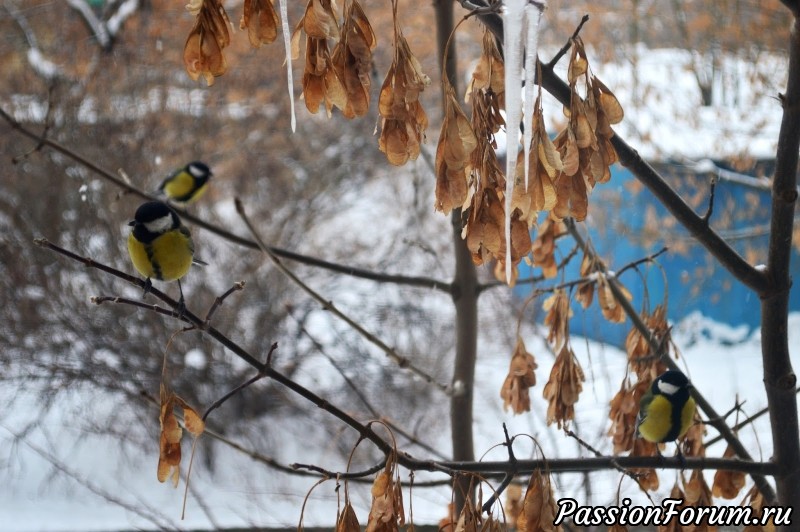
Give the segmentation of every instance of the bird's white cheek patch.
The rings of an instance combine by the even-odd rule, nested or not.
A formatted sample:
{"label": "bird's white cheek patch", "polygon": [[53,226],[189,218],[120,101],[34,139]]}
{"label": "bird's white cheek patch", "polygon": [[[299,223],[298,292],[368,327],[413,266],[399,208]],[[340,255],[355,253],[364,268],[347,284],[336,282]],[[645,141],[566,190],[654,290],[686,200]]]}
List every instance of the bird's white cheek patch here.
{"label": "bird's white cheek patch", "polygon": [[659,390],[664,394],[670,396],[674,394],[679,390],[678,386],[662,381],[657,384]]}
{"label": "bird's white cheek patch", "polygon": [[204,172],[203,171],[200,167],[193,165],[189,165],[188,169],[191,174],[196,178],[198,178],[202,177]]}
{"label": "bird's white cheek patch", "polygon": [[171,215],[167,215],[162,217],[146,223],[144,225],[147,230],[152,233],[161,233],[166,231],[170,229],[172,225],[172,219]]}

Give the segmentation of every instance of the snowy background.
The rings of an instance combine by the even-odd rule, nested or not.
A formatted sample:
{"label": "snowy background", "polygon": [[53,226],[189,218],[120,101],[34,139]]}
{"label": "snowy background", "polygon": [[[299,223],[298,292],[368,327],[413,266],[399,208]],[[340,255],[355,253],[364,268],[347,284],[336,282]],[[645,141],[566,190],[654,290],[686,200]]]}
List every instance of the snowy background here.
{"label": "snowy background", "polygon": [[[157,411],[154,406],[151,427],[140,427],[116,396],[105,396],[92,389],[75,389],[61,395],[42,420],[30,424],[41,404],[35,386],[25,391],[0,386],[0,404],[10,405],[0,418],[0,531],[221,528],[236,526],[297,526],[304,495],[316,480],[277,472],[232,449],[214,453],[214,471],[198,466],[193,473],[185,520],[180,519],[185,476],[177,490],[157,482]],[[744,58],[724,57],[723,69],[712,74],[720,96],[712,106],[700,107],[689,66],[697,59],[684,50],[649,50],[633,49],[626,64],[593,65],[593,70],[619,97],[627,116],[616,130],[646,158],[698,160],[710,157],[765,157],[774,154],[781,109],[775,97],[784,85],[782,59],[764,56],[758,67]],[[550,457],[587,456],[576,442],[543,422],[546,405],[540,394],[553,360],[536,326],[526,325],[522,335],[539,365],[531,413],[517,417],[503,411],[498,392],[507,372],[513,323],[503,331],[487,328],[480,337],[475,400],[476,453],[490,459],[505,459],[503,449],[489,450],[502,441],[501,423],[507,423],[511,433],[531,434]],[[675,325],[674,338],[681,351],[680,365],[719,412],[726,412],[739,400],[746,399],[744,411],[752,414],[766,405],[762,379],[759,332],[711,322],[693,314]],[[418,198],[410,183],[389,182],[392,177],[377,181],[345,198],[339,215],[318,226],[305,240],[306,251],[318,249],[345,234],[371,257],[388,251],[394,243],[382,236],[401,232],[404,206]],[[609,453],[608,401],[618,388],[625,371],[625,353],[614,347],[574,338],[571,342],[587,376],[573,429],[596,448]],[[313,463],[336,471],[346,467],[330,433],[279,415],[269,421],[274,448],[262,450],[283,463]],[[565,474],[555,478],[557,497],[572,496],[585,503],[607,504],[615,499],[620,476],[615,473],[592,474],[588,487],[584,475]],[[346,279],[326,288],[326,294],[344,308],[355,308],[380,294],[386,307],[396,303],[390,290],[376,294],[374,284]],[[417,523],[436,523],[445,516],[451,490],[415,488],[411,500],[414,518]],[[304,521],[306,525],[330,525],[336,516],[335,482],[327,481],[309,495]],[[771,437],[766,416],[739,434],[756,458],[768,459],[771,453]],[[324,358],[305,360],[298,379],[309,387],[323,388],[338,377]],[[422,440],[446,452],[450,448],[448,426],[442,419],[418,430]],[[445,295],[430,294],[431,319],[446,320],[453,308]],[[368,485],[350,488],[361,523],[365,523],[369,505]],[[789,330],[794,364],[800,364],[800,314],[792,314]],[[565,122],[561,107],[548,97],[545,104],[546,121],[555,130]],[[337,336],[326,317],[311,320],[311,332],[324,341]],[[41,102],[18,99],[13,102],[18,115],[30,117],[43,110]],[[234,222],[231,202],[214,206],[217,217]],[[645,501],[629,480],[622,480],[622,494],[638,501]],[[676,473],[664,471],[657,499],[668,492]],[[187,365],[204,365],[208,359],[202,352],[187,351]],[[517,457],[531,457],[532,449],[526,438],[519,438]],[[203,90],[177,99],[202,107]],[[482,305],[482,320],[494,326],[492,305]],[[358,371],[360,379],[368,380],[381,364]],[[121,110],[143,109],[141,102],[118,103]],[[446,412],[445,398],[430,407],[432,412]],[[92,106],[88,101],[80,116],[91,122]],[[709,455],[722,455],[722,443],[708,449]],[[449,222],[440,216],[436,230],[446,230]],[[429,130],[428,148],[433,150],[436,134]],[[444,265],[435,273],[446,279],[449,271]],[[340,438],[355,443],[353,435],[345,432]],[[425,457],[423,450],[411,449],[414,456]],[[127,444],[114,434],[129,435]],[[371,223],[379,216],[387,225]],[[202,445],[195,460],[203,461]]]}

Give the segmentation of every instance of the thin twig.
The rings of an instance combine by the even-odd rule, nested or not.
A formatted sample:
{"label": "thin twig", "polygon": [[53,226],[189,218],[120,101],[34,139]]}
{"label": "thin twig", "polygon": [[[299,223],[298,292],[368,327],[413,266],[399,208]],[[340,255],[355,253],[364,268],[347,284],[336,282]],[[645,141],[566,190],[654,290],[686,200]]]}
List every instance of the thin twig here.
{"label": "thin twig", "polygon": [[[186,309],[181,317],[185,321],[189,322],[204,333],[210,336],[243,360],[270,378],[307,400],[319,408],[328,412],[355,430],[359,434],[370,441],[383,452],[387,453],[392,451],[392,447],[371,429],[334,405],[318,396],[311,391],[275,370],[268,364],[264,364],[232,340],[213,327],[202,328],[203,322],[194,314]],[[49,242],[45,239],[36,239],[37,244],[84,264],[98,269],[140,287],[144,287],[144,281],[91,259],[83,257]],[[177,307],[177,302],[173,300],[158,290],[154,288],[149,292],[171,306]],[[413,459],[407,456],[403,458],[408,463],[414,463]],[[136,305],[141,308],[153,310],[149,305]]]}
{"label": "thin twig", "polygon": [[[263,378],[267,375],[265,370],[270,366],[267,363],[262,370],[252,377],[239,385],[221,397],[209,406],[201,418],[205,422],[211,412],[219,407],[232,397],[254,383]],[[277,341],[271,345],[271,346],[267,356],[267,360],[270,360],[272,354],[277,348]]]}
{"label": "thin twig", "polygon": [[240,281],[235,283],[232,287],[223,294],[221,296],[217,297],[207,313],[204,322],[206,326],[210,323],[211,319],[216,311],[222,304],[227,297],[231,295],[235,291],[239,291],[243,289],[245,285],[245,281]]}
{"label": "thin twig", "polygon": [[702,218],[706,225],[708,225],[713,211],[715,196],[715,192],[717,181],[716,176],[712,176],[711,182],[710,183],[709,198],[707,210],[705,214]]}
{"label": "thin twig", "polygon": [[[547,280],[547,279],[542,273],[540,275],[519,279],[515,282],[515,286],[530,284],[535,284]],[[558,264],[556,268],[560,272],[574,258],[579,250],[578,246],[574,246],[566,256]],[[477,289],[479,293],[489,289],[501,286],[509,286],[504,282],[495,280],[493,281],[479,285]],[[563,233],[555,238],[557,240],[567,233]]]}
{"label": "thin twig", "polygon": [[90,298],[91,302],[97,305],[101,305],[105,303],[112,303],[128,305],[155,312],[164,316],[171,317],[190,323],[190,322],[185,316],[181,316],[179,312],[161,307],[156,304],[149,304],[142,301],[116,296],[94,296]]}
{"label": "thin twig", "polygon": [[[769,407],[764,407],[735,425],[731,428],[735,432],[737,432],[748,425],[752,423],[769,412]],[[703,443],[704,447],[708,447],[724,439],[720,434],[710,439],[706,442]],[[796,387],[795,394],[800,394],[800,387]]]}
{"label": "thin twig", "polygon": [[[637,474],[622,467],[613,460],[612,465],[617,471],[630,478],[638,485],[641,490],[650,500],[653,505],[655,505],[655,503],[646,489],[642,485]],[[584,448],[593,454],[597,457],[602,457],[603,455],[596,449],[570,429],[566,428],[564,430],[565,434],[574,439]]]}
{"label": "thin twig", "polygon": [[589,19],[589,14],[584,14],[580,22],[576,28],[572,36],[553,57],[546,65],[547,68],[550,69],[554,68],[555,66],[570,48],[575,39],[577,38],[583,26]]}
{"label": "thin twig", "polygon": [[482,513],[490,514],[493,505],[498,498],[512,482],[516,474],[516,469],[512,466],[516,466],[517,460],[513,451],[513,439],[510,438],[506,424],[502,424],[505,440],[503,444],[507,449],[509,458],[508,460],[512,467],[511,471],[508,471],[501,482],[486,502],[482,507]]}
{"label": "thin twig", "polygon": [[368,341],[380,349],[395,363],[401,368],[406,369],[429,384],[433,385],[446,394],[450,393],[449,386],[438,382],[429,374],[413,365],[408,358],[400,356],[396,351],[351,318],[338,309],[333,302],[324,298],[317,292],[309,286],[284,265],[279,258],[264,242],[248,217],[240,200],[236,198],[235,202],[237,211],[260,248],[270,259],[277,268],[312,298],[321,304],[325,310],[329,311],[347,324]]}
{"label": "thin twig", "polygon": [[[530,298],[538,297],[540,295],[584,284],[597,282],[596,276],[591,276],[583,277],[563,282],[552,286],[539,288],[531,292]],[[665,247],[660,250],[646,257],[640,258],[625,265],[617,272],[610,272],[604,269],[601,273],[608,279],[616,279],[624,272],[630,269],[634,268],[643,263],[653,262],[656,258],[669,249]]]}
{"label": "thin twig", "polygon": [[[700,392],[697,388],[692,387],[691,394],[697,404],[709,419],[711,426],[717,429],[720,433],[736,452],[737,456],[743,460],[753,462],[753,458],[734,433],[720,417],[710,403]],[[652,352],[659,353],[660,344],[620,289],[615,277],[608,277],[609,287],[615,299],[624,311],[633,324],[647,342]],[[753,474],[753,479],[766,499],[772,501],[776,500],[775,491],[762,474]],[[587,252],[591,251],[578,231],[573,219],[566,219],[565,223],[568,230],[579,245]],[[665,356],[660,360],[672,370],[680,370],[676,362],[669,357]],[[600,261],[601,268],[605,269]]]}
{"label": "thin twig", "polygon": [[[367,269],[339,264],[276,247],[269,248],[277,256],[311,266],[354,277],[366,279],[381,283],[386,283],[423,288],[431,288],[448,294],[452,294],[452,283],[423,276],[409,276],[375,272]],[[85,167],[126,192],[148,201],[160,199],[153,195],[143,191],[110,172],[102,168],[90,160],[53,140],[42,136],[32,131],[15,119],[0,107],[0,118],[4,119],[15,130],[27,137],[48,147]],[[205,229],[230,242],[250,249],[259,250],[256,242],[240,236],[200,218],[180,207],[173,205],[173,209],[180,214],[181,218],[198,227]]]}
{"label": "thin twig", "polygon": [[339,472],[331,471],[321,467],[311,464],[294,463],[289,466],[296,470],[305,470],[314,472],[319,474],[326,478],[335,478],[345,480],[350,480],[362,478],[373,475],[378,472],[384,469],[386,461],[385,460],[366,470],[355,472]]}

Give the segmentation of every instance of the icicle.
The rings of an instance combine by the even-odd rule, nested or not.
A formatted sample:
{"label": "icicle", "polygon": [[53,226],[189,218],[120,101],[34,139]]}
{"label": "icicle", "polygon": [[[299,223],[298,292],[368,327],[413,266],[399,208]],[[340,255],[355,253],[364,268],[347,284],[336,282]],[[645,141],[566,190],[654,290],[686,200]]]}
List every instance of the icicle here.
{"label": "icicle", "polygon": [[506,281],[509,285],[512,281],[511,216],[511,206],[515,175],[520,133],[519,126],[521,119],[521,82],[522,60],[522,38],[524,22],[526,0],[506,0],[503,12],[504,37],[505,76],[506,132],[507,136],[506,157],[505,231],[506,247]]}
{"label": "icicle", "polygon": [[291,127],[293,134],[296,129],[296,121],[295,106],[293,90],[292,59],[291,46],[291,34],[288,22],[287,3],[290,0],[280,0],[281,21],[286,55],[287,75],[288,89],[290,102],[291,116]]}
{"label": "icicle", "polygon": [[530,150],[533,136],[532,121],[534,103],[536,95],[535,85],[536,61],[538,54],[538,39],[540,22],[544,5],[528,3],[525,8],[525,22],[526,42],[524,108],[523,116],[525,121],[524,136],[525,188],[527,192],[529,180]]}

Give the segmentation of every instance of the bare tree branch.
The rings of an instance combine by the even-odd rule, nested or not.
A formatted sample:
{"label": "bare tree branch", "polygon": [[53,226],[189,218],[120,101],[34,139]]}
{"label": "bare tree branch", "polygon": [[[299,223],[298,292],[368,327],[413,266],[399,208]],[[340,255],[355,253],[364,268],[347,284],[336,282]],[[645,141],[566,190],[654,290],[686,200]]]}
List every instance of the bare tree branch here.
{"label": "bare tree branch", "polygon": [[[662,355],[662,345],[653,337],[652,333],[620,289],[616,278],[608,277],[608,283],[616,301],[623,309],[633,324],[647,342],[652,352],[661,357],[661,361],[671,369],[680,370],[676,362],[669,357]],[[698,406],[706,415],[709,419],[708,423],[716,429],[734,450],[739,458],[753,463],[752,457],[735,434],[726,423],[724,418],[719,415],[710,403],[697,388],[693,386],[691,393]],[[754,481],[767,501],[776,501],[777,497],[773,489],[764,476],[753,476]],[[568,230],[583,249],[588,253],[592,252],[578,231],[573,220],[567,219],[566,223]],[[605,267],[599,262],[601,268],[605,271]]]}
{"label": "bare tree branch", "polygon": [[[766,275],[751,265],[710,227],[705,222],[665,180],[655,169],[642,159],[640,155],[618,135],[613,135],[611,141],[619,157],[620,163],[631,171],[659,200],[675,218],[682,225],[729,271],[744,284],[762,296],[770,289]],[[543,87],[565,106],[569,106],[571,95],[569,87],[555,72],[553,68],[545,64],[541,67],[542,77],[540,81]],[[484,13],[478,16],[484,24],[497,36],[502,37],[502,21],[498,14]]]}
{"label": "bare tree branch", "polygon": [[774,450],[774,459],[780,466],[780,472],[776,480],[781,505],[800,507],[800,428],[796,395],[797,378],[791,363],[788,341],[788,320],[789,300],[792,283],[790,268],[792,248],[793,224],[798,196],[797,184],[798,154],[800,147],[800,13],[797,2],[783,1],[795,16],[788,46],[789,54],[787,92],[782,96],[783,114],[778,140],[772,190],[772,213],[766,273],[770,289],[761,293],[762,328],[761,332],[764,381],[770,413]]}
{"label": "bare tree branch", "polygon": [[252,234],[259,247],[269,258],[275,266],[313,299],[320,303],[324,309],[329,311],[347,324],[368,341],[380,349],[395,363],[401,368],[409,371],[448,395],[450,391],[448,386],[439,382],[426,372],[412,364],[408,358],[402,356],[393,348],[388,345],[351,318],[338,309],[333,302],[324,298],[287,268],[282,263],[277,255],[263,241],[245,212],[241,202],[237,197],[235,201],[237,211]]}
{"label": "bare tree branch", "polygon": [[[453,289],[450,283],[423,276],[409,276],[376,272],[366,269],[335,263],[276,247],[269,247],[270,251],[278,256],[307,265],[350,276],[370,280],[377,282],[432,289],[451,294]],[[133,186],[116,175],[66,147],[29,129],[0,107],[0,118],[4,119],[12,128],[27,137],[62,154],[87,168],[106,180],[128,193],[148,201],[157,200],[158,198]],[[172,206],[183,218],[196,226],[207,230],[228,241],[250,249],[259,250],[258,245],[255,241],[242,237],[204,220],[177,206]]]}

